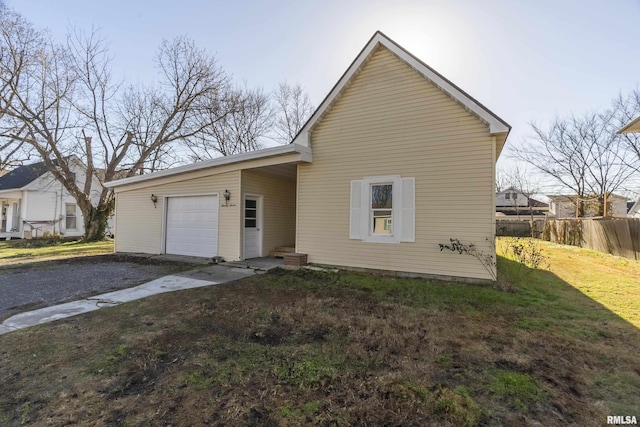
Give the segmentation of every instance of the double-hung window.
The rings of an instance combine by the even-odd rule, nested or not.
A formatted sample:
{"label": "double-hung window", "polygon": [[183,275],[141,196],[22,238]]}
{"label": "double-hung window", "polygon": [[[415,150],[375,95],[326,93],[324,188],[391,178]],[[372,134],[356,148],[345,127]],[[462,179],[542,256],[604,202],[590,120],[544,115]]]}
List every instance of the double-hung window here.
{"label": "double-hung window", "polygon": [[414,204],[415,194],[415,178],[405,178],[396,175],[392,176],[368,177],[358,180],[351,181],[350,220],[349,238],[374,243],[390,243],[411,242],[415,241],[415,208]]}
{"label": "double-hung window", "polygon": [[370,184],[370,190],[371,194],[370,201],[370,216],[369,223],[372,227],[371,234],[389,235],[393,234],[391,225],[393,216],[393,183],[383,183],[381,184]]}
{"label": "double-hung window", "polygon": [[66,209],[65,228],[68,230],[75,230],[77,227],[76,204],[66,204]]}

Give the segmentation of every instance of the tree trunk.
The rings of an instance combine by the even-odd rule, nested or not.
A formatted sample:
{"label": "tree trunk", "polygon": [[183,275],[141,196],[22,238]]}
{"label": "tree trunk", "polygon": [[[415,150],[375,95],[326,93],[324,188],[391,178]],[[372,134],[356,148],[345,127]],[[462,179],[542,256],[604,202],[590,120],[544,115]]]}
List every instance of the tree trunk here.
{"label": "tree trunk", "polygon": [[576,216],[577,218],[581,218],[585,216],[585,209],[584,202],[579,196],[576,201]]}
{"label": "tree trunk", "polygon": [[110,216],[112,210],[109,206],[99,205],[96,207],[89,205],[87,212],[83,212],[85,230],[83,238],[84,241],[96,241],[104,239],[107,226],[107,222]]}

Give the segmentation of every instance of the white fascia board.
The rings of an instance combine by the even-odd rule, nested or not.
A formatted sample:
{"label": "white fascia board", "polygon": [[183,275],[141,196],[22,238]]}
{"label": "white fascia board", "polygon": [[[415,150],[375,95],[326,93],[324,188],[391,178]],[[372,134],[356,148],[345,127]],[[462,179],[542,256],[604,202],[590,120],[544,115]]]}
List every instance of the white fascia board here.
{"label": "white fascia board", "polygon": [[364,48],[352,63],[335,85],[302,128],[292,142],[293,143],[309,146],[310,132],[318,121],[321,119],[324,114],[335,101],[350,81],[357,73],[369,57],[378,44],[377,38],[377,33]]}
{"label": "white fascia board", "polygon": [[459,88],[383,34],[378,31],[363,49],[306,123],[296,137],[293,143],[309,146],[309,133],[330,107],[368,59],[374,50],[380,45],[385,47],[413,68],[429,81],[489,126],[490,135],[509,134],[511,128],[508,124],[499,118],[493,113]]}
{"label": "white fascia board", "polygon": [[228,156],[164,170],[103,183],[105,187],[112,188],[124,185],[146,181],[163,177],[167,177],[184,173],[226,165],[245,162],[258,159],[277,156],[294,153],[300,153],[300,161],[311,162],[312,158],[311,151],[308,147],[293,143],[286,145],[268,148],[260,150]]}
{"label": "white fascia board", "polygon": [[22,195],[21,196],[22,189],[18,188],[14,188],[10,189],[0,190],[0,198],[20,199]]}
{"label": "white fascia board", "polygon": [[639,132],[640,134],[640,117],[638,117],[626,125],[617,132],[619,134],[632,133]]}

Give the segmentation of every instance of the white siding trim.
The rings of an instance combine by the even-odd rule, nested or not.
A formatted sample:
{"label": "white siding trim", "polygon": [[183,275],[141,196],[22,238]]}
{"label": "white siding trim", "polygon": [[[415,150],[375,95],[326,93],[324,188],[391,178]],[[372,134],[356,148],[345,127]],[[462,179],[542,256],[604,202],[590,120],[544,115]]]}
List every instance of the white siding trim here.
{"label": "white siding trim", "polygon": [[349,236],[350,239],[362,240],[363,234],[362,213],[363,209],[362,206],[363,180],[351,180],[350,201],[350,213]]}
{"label": "white siding trim", "polygon": [[415,242],[415,178],[402,178],[402,202],[401,228],[400,242]]}

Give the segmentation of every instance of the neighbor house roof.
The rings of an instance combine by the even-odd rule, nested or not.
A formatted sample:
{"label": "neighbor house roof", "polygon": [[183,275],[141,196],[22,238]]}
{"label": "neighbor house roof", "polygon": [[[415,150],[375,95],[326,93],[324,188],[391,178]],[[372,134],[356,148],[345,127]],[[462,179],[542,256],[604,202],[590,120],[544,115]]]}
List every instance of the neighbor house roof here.
{"label": "neighbor house roof", "polygon": [[640,134],[640,117],[638,117],[619,130],[617,133],[621,134],[624,133],[630,133],[639,132]]}
{"label": "neighbor house roof", "polygon": [[33,164],[21,166],[1,176],[0,177],[0,190],[19,189],[30,183],[49,170],[43,162],[39,162]]}
{"label": "neighbor house roof", "polygon": [[379,46],[383,46],[414,69],[426,79],[483,122],[488,125],[490,134],[496,136],[497,142],[496,152],[498,157],[510,130],[511,126],[483,105],[432,68],[427,65],[381,32],[377,31],[353,62],[316,110],[294,139],[294,143],[309,146],[311,132],[315,126],[341,95],[343,91],[347,88]]}

